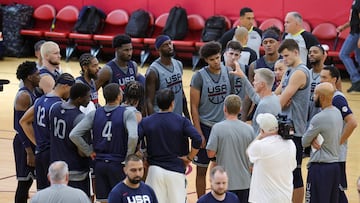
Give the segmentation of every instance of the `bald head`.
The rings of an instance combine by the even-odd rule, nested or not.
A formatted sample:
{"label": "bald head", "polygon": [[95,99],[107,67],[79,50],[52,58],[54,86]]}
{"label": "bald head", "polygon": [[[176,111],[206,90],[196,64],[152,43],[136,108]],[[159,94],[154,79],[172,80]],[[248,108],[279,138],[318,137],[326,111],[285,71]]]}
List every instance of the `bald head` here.
{"label": "bald head", "polygon": [[325,83],[321,83],[316,86],[316,91],[317,89],[318,93],[328,97],[331,97],[331,100],[333,95],[335,91],[335,90],[332,84],[328,82],[323,82]]}
{"label": "bald head", "polygon": [[244,27],[238,27],[235,31],[235,32],[234,36],[237,41],[239,41],[242,46],[246,45],[248,40],[248,30]]}
{"label": "bald head", "polygon": [[318,84],[315,89],[315,98],[319,103],[320,101],[320,106],[322,109],[332,105],[332,101],[335,90],[334,86],[330,83],[328,82],[325,82]]}

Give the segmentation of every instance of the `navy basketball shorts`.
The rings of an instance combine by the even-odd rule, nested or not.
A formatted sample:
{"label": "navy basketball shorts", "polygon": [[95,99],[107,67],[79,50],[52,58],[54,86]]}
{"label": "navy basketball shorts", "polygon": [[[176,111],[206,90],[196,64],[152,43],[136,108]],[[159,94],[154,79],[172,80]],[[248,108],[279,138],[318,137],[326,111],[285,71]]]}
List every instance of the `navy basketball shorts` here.
{"label": "navy basketball shorts", "polygon": [[22,144],[18,134],[16,134],[13,141],[13,146],[14,154],[16,169],[16,176],[18,181],[27,181],[35,178],[35,172],[34,174],[35,168],[36,167],[31,167],[27,165],[27,154],[25,150],[24,145]]}
{"label": "navy basketball shorts", "polygon": [[346,162],[339,162],[340,172],[340,182],[341,188],[342,190],[346,190],[347,188],[347,182],[346,167]]}
{"label": "navy basketball shorts", "polygon": [[85,193],[86,193],[87,196],[90,197],[90,179],[88,174],[84,180],[76,181],[72,181],[70,180],[68,184],[69,186],[80,189],[81,190]]}
{"label": "navy basketball shorts", "polygon": [[50,165],[50,151],[51,150],[47,149],[45,151],[39,152],[35,154],[35,161],[36,167],[35,165],[36,175],[37,189],[39,190],[44,189],[49,186],[50,186],[50,184],[47,177],[48,171],[48,169]]}
{"label": "navy basketball shorts", "polygon": [[103,160],[96,160],[95,169],[96,183],[95,188],[96,186],[96,199],[101,202],[103,201],[107,201],[108,195],[111,191],[114,186],[125,178],[125,175],[123,169],[124,165],[117,161]]}
{"label": "navy basketball shorts", "polygon": [[[193,163],[198,166],[203,167],[208,167],[208,165],[210,161],[209,157],[208,159],[206,148],[201,148],[198,153],[194,158]],[[200,126],[203,134],[206,140],[206,144],[210,135],[211,129],[211,127],[200,123]]]}
{"label": "navy basketball shorts", "polygon": [[311,163],[308,169],[308,173],[306,187],[305,202],[322,203],[337,203],[339,200],[339,194],[340,172],[340,168],[338,162],[334,163]]}
{"label": "navy basketball shorts", "polygon": [[294,135],[293,139],[292,139],[296,147],[296,156],[297,166],[296,168],[293,172],[293,183],[294,189],[303,187],[304,186],[301,169],[303,155],[302,138],[300,137],[295,137]]}

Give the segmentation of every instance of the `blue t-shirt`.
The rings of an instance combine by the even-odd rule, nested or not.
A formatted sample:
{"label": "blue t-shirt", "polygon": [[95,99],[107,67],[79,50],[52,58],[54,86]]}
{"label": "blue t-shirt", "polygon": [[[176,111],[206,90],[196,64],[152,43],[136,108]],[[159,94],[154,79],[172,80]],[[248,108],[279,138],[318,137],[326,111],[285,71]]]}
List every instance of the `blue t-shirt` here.
{"label": "blue t-shirt", "polygon": [[226,195],[224,200],[220,201],[215,199],[211,193],[211,192],[208,193],[202,196],[198,199],[197,203],[234,203],[239,202],[239,200],[237,196],[233,193],[229,192],[226,192]]}
{"label": "blue t-shirt", "polygon": [[188,138],[192,139],[192,147],[199,150],[201,143],[201,138],[198,132],[188,119],[172,112],[159,112],[151,115],[145,118],[140,122],[138,130],[139,139],[146,139],[146,144],[149,164],[158,166],[164,169],[180,173],[185,173],[186,168],[182,160],[177,157],[188,155],[189,151],[189,145]]}
{"label": "blue t-shirt", "polygon": [[115,186],[109,194],[108,199],[108,203],[128,203],[137,202],[156,203],[158,202],[155,194],[152,188],[141,181],[139,187],[135,189],[129,187],[122,182],[120,182]]}

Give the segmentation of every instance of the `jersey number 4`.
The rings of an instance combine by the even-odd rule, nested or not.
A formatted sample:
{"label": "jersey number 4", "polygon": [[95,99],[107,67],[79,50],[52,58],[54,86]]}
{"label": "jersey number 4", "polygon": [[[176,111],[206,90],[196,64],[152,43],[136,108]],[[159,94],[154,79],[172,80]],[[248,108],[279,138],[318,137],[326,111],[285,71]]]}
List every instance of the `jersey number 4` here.
{"label": "jersey number 4", "polygon": [[112,135],[112,123],[111,121],[107,121],[103,129],[102,133],[102,137],[107,138],[107,141],[111,141]]}

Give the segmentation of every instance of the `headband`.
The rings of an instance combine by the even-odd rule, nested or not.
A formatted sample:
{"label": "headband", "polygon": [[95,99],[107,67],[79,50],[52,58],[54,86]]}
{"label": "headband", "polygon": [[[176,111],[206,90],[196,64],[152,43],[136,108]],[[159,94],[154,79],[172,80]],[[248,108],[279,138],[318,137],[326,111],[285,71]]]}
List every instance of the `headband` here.
{"label": "headband", "polygon": [[171,40],[169,36],[165,35],[160,35],[156,40],[155,44],[155,48],[157,49],[161,48],[160,47],[165,41],[170,40]]}
{"label": "headband", "polygon": [[274,32],[267,32],[263,33],[262,41],[267,38],[272,38],[276,40],[277,41],[279,41],[279,35]]}

